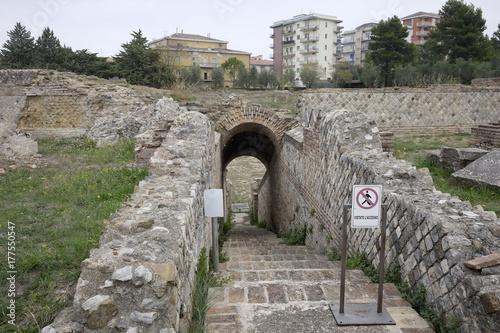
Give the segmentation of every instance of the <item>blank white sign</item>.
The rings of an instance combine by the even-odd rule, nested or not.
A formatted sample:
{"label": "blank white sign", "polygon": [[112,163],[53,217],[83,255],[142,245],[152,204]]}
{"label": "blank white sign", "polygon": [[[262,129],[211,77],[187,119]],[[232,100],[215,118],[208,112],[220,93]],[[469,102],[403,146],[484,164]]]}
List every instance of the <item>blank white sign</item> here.
{"label": "blank white sign", "polygon": [[224,217],[224,210],[223,189],[210,189],[204,191],[204,199],[205,217]]}

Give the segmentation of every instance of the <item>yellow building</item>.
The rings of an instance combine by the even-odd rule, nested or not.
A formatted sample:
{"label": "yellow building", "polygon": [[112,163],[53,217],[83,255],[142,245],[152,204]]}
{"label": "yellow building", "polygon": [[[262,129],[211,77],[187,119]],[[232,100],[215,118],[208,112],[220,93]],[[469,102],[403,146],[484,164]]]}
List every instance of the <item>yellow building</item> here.
{"label": "yellow building", "polygon": [[[148,43],[152,49],[157,49],[161,51],[162,57],[168,64],[174,66],[176,74],[180,76],[182,69],[197,66],[201,69],[201,81],[208,85],[212,85],[212,71],[221,66],[224,62],[233,57],[243,62],[246,68],[249,69],[251,53],[247,52],[232,50],[227,48],[228,42],[212,38],[199,35],[177,33]],[[232,83],[230,78],[227,74],[225,77],[225,87],[231,87]]]}

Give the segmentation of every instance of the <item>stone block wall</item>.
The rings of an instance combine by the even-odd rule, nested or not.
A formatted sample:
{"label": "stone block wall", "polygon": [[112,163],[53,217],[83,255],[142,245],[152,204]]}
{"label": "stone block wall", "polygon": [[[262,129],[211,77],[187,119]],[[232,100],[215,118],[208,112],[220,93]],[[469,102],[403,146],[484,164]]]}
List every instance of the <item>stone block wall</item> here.
{"label": "stone block wall", "polygon": [[116,331],[173,333],[185,331],[191,307],[195,269],[202,247],[210,248],[211,240],[210,218],[204,218],[203,199],[204,190],[211,187],[220,187],[220,152],[217,142],[220,138],[204,115],[196,112],[187,112],[179,116],[174,122],[162,146],[157,149],[152,158],[149,176],[140,183],[129,200],[106,222],[99,248],[92,250],[90,257],[82,263],[82,272],[77,285],[73,306],[62,311],[50,326],[45,327],[41,332],[112,332]]}
{"label": "stone block wall", "polygon": [[[305,129],[299,128],[287,132],[280,148],[261,186],[259,194],[259,220],[265,220],[270,227],[279,232],[305,228],[307,232],[306,244],[321,251],[339,249],[343,206],[351,203],[351,193],[353,184],[379,184],[383,186],[383,204],[388,205],[388,213],[386,266],[397,264],[401,269],[402,277],[414,291],[420,284],[425,285],[427,300],[450,315],[455,314],[464,321],[461,327],[462,332],[493,332],[500,325],[498,309],[491,311],[491,304],[500,301],[500,292],[494,287],[500,278],[495,271],[483,276],[465,267],[463,263],[468,260],[500,251],[499,229],[500,223],[493,212],[483,212],[482,206],[473,207],[468,203],[435,190],[431,178],[426,170],[417,170],[405,161],[395,160],[392,155],[382,152],[379,133],[374,121],[359,112],[343,111],[332,111],[321,115],[312,128]],[[374,265],[378,265],[380,229],[348,229],[349,255],[366,252]]]}
{"label": "stone block wall", "polygon": [[479,145],[490,145],[497,148],[500,148],[500,120],[495,123],[483,124],[472,128],[471,132],[472,136],[472,143]]}
{"label": "stone block wall", "polygon": [[314,118],[311,114],[315,115],[341,109],[356,110],[367,115],[375,121],[380,131],[388,131],[398,135],[439,134],[470,132],[471,127],[481,124],[500,121],[500,89],[496,87],[437,86],[426,89],[341,89],[323,90],[302,94],[299,100],[299,113],[306,123],[312,118],[311,127],[314,123]]}

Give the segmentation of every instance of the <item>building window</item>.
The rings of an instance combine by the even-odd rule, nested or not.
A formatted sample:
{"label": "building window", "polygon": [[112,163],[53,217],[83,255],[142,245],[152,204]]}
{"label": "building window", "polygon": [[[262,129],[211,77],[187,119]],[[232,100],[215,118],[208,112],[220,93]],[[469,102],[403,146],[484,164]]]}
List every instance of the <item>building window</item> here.
{"label": "building window", "polygon": [[180,62],[180,56],[176,56],[175,58],[175,62]]}
{"label": "building window", "polygon": [[327,61],[327,56],[326,57],[325,55],[324,60]]}
{"label": "building window", "polygon": [[299,29],[300,25],[300,23],[297,24],[297,29]]}
{"label": "building window", "polygon": [[298,73],[300,73],[300,68],[297,68],[296,71]]}
{"label": "building window", "polygon": [[325,27],[328,27],[328,22],[325,22]]}
{"label": "building window", "polygon": [[297,35],[297,40],[300,40],[300,35]]}
{"label": "building window", "polygon": [[327,50],[327,45],[325,45],[325,50]]}
{"label": "building window", "polygon": [[325,39],[327,39],[328,38],[326,33],[325,35]]}
{"label": "building window", "polygon": [[300,49],[300,46],[297,46],[297,51],[301,50]]}

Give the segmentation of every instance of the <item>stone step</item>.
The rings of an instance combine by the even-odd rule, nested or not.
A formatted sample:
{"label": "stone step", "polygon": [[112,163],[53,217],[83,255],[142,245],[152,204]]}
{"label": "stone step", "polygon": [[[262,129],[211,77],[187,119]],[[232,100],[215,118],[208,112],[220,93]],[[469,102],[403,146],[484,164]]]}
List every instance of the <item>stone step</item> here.
{"label": "stone step", "polygon": [[[350,332],[379,333],[433,333],[427,322],[420,317],[401,296],[400,292],[391,284],[385,284],[383,290],[383,304],[397,324],[396,326],[371,326],[367,328],[338,326],[330,310],[330,305],[340,303],[340,279],[341,265],[339,261],[328,261],[325,255],[318,254],[304,246],[289,246],[282,243],[283,240],[266,230],[247,225],[238,224],[231,232],[229,240],[224,244],[224,250],[229,258],[228,262],[219,264],[223,278],[231,276],[231,281],[221,288],[210,288],[211,306],[206,316],[207,332],[216,333],[307,333],[325,332],[344,333]],[[372,303],[376,310],[378,285],[371,282],[361,270],[346,270],[345,304]]]}

